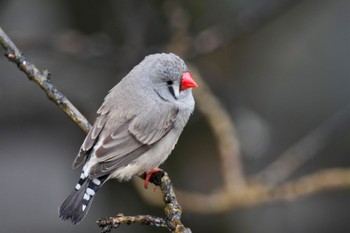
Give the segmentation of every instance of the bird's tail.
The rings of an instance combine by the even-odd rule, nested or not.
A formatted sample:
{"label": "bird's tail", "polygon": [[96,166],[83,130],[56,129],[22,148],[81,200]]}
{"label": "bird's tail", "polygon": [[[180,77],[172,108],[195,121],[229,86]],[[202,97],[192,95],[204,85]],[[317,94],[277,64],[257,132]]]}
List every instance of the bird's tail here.
{"label": "bird's tail", "polygon": [[74,190],[66,199],[59,208],[59,217],[63,220],[69,220],[74,224],[78,224],[83,220],[87,213],[94,197],[97,191],[108,177],[108,175],[93,179],[85,178],[79,180]]}

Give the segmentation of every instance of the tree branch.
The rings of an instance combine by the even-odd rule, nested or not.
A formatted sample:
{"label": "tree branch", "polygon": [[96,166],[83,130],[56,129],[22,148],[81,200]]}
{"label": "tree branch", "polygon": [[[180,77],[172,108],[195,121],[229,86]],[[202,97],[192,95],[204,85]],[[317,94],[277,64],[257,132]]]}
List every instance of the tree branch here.
{"label": "tree branch", "polygon": [[337,112],[318,127],[310,132],[304,137],[291,147],[279,156],[275,161],[270,164],[263,170],[254,177],[261,182],[274,186],[280,183],[286,179],[296,170],[304,164],[313,158],[321,150],[327,145],[335,131],[339,129],[343,126],[349,121],[350,117],[350,105],[349,105]]}
{"label": "tree branch", "polygon": [[[163,171],[158,172],[153,174],[150,180],[152,183],[160,187],[163,195],[163,201],[165,205],[164,209],[165,213],[165,219],[148,215],[126,216],[119,214],[115,217],[112,217],[98,220],[97,223],[102,229],[102,232],[109,232],[112,228],[116,228],[123,224],[127,224],[138,223],[138,224],[154,226],[164,228],[176,233],[189,233],[192,231],[183,225],[181,221],[182,208],[181,207],[177,200],[172,183],[167,173]],[[145,179],[145,174],[141,177]]]}
{"label": "tree branch", "polygon": [[183,208],[194,213],[207,214],[212,214],[223,213],[238,208],[278,201],[289,201],[317,193],[323,191],[350,188],[350,169],[344,169],[337,168],[333,169],[324,169],[309,175],[304,176],[296,180],[284,183],[276,187],[272,187],[258,183],[248,181],[246,188],[237,192],[228,191],[224,189],[220,189],[217,191],[209,194],[205,194],[193,192],[181,191],[177,191],[177,195],[182,204]]}
{"label": "tree branch", "polygon": [[198,109],[202,112],[210,126],[217,141],[223,175],[225,183],[225,187],[229,190],[237,190],[241,188],[246,184],[241,158],[238,139],[237,140],[235,126],[229,115],[229,114],[212,92],[206,83],[205,83],[197,69],[193,66],[191,66],[191,71],[196,79],[200,87],[196,90],[194,92]]}
{"label": "tree branch", "polygon": [[168,229],[168,227],[163,218],[160,218],[148,215],[128,216],[124,216],[123,214],[119,214],[115,217],[111,217],[97,220],[97,223],[102,230],[101,232],[104,233],[110,232],[113,228],[117,228],[122,224],[126,224],[128,225],[133,224],[137,224],[153,226],[161,228],[165,228]]}
{"label": "tree branch", "polygon": [[88,133],[91,127],[90,123],[87,120],[71,102],[54,86],[50,80],[50,74],[47,70],[41,71],[33,64],[22,55],[22,53],[15,45],[7,35],[0,26],[0,42],[1,46],[6,50],[5,55],[10,61],[15,63],[21,71],[23,71],[31,81],[33,81],[40,86],[40,88],[44,90],[50,100],[52,101],[60,108],[86,133]]}

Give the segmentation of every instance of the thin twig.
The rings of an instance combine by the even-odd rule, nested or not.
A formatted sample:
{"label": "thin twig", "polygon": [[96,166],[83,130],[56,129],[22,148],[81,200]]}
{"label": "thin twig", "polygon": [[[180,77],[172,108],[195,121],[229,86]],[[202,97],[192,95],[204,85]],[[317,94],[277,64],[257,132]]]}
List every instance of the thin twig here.
{"label": "thin twig", "polygon": [[175,232],[179,233],[181,232],[188,233],[192,231],[183,225],[181,221],[182,209],[180,205],[177,200],[172,183],[167,173],[165,171],[164,174],[162,178],[161,177],[161,182],[160,186],[163,196],[163,201],[165,204],[165,210],[166,220],[169,227],[171,229]]}
{"label": "thin twig", "polygon": [[123,215],[123,214],[119,214],[115,217],[113,217],[105,218],[97,220],[97,223],[102,230],[101,232],[104,233],[110,232],[113,228],[117,228],[122,224],[126,224],[128,225],[133,224],[137,224],[153,226],[168,229],[168,227],[164,219],[162,218],[152,216],[148,215],[126,216]]}
{"label": "thin twig", "polygon": [[38,84],[44,91],[47,95],[50,100],[52,101],[68,115],[85,133],[88,133],[91,127],[90,123],[87,120],[71,102],[51,83],[50,79],[50,75],[47,70],[41,71],[32,63],[23,56],[22,53],[15,45],[7,35],[0,26],[0,42],[1,46],[6,50],[5,55],[8,59],[16,64],[19,68],[22,71],[26,74],[28,78]]}

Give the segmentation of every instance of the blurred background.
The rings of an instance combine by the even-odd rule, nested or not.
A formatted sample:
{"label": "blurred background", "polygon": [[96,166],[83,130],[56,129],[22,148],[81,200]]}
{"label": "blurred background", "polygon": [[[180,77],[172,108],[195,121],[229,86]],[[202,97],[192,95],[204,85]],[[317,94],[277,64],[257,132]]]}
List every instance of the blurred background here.
{"label": "blurred background", "polygon": [[[28,59],[42,69],[48,69],[52,74],[52,81],[92,123],[95,119],[97,110],[107,92],[135,65],[150,53],[170,51],[181,55],[186,61],[196,66],[204,79],[229,112],[237,127],[243,159],[244,170],[247,175],[256,174],[309,132],[317,128],[338,112],[350,115],[349,103],[350,73],[350,1],[344,0],[329,1],[295,0],[201,0],[108,1],[30,0],[1,0],[0,5],[0,24]],[[163,216],[163,208],[151,206],[142,199],[132,182],[127,183],[109,182],[100,190],[86,219],[77,227],[58,219],[57,208],[75,186],[80,170],[71,170],[71,164],[85,136],[83,132],[54,105],[37,86],[4,57],[0,57],[0,224],[2,232],[100,232],[95,222],[100,217],[113,216],[120,212],[126,215],[148,214]],[[289,202],[282,201],[236,209],[219,214],[203,215],[184,210],[183,223],[195,232],[276,233],[307,233],[350,232],[350,188],[319,193]],[[222,184],[215,140],[202,114],[197,110],[192,117],[175,150],[163,166],[178,189],[210,193]],[[350,119],[335,125],[320,149],[311,159],[296,171],[290,179],[294,179],[321,169],[350,166]],[[168,232],[165,230],[146,226],[132,225],[121,227],[113,232]]]}

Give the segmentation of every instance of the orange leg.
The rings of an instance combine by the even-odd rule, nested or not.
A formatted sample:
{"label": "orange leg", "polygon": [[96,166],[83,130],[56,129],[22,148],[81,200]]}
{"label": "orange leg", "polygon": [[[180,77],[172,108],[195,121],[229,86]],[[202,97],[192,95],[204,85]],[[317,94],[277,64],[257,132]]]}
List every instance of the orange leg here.
{"label": "orange leg", "polygon": [[162,169],[158,168],[156,168],[152,170],[148,172],[147,171],[146,177],[144,181],[144,187],[147,189],[149,181],[152,175],[157,172],[162,171]]}

